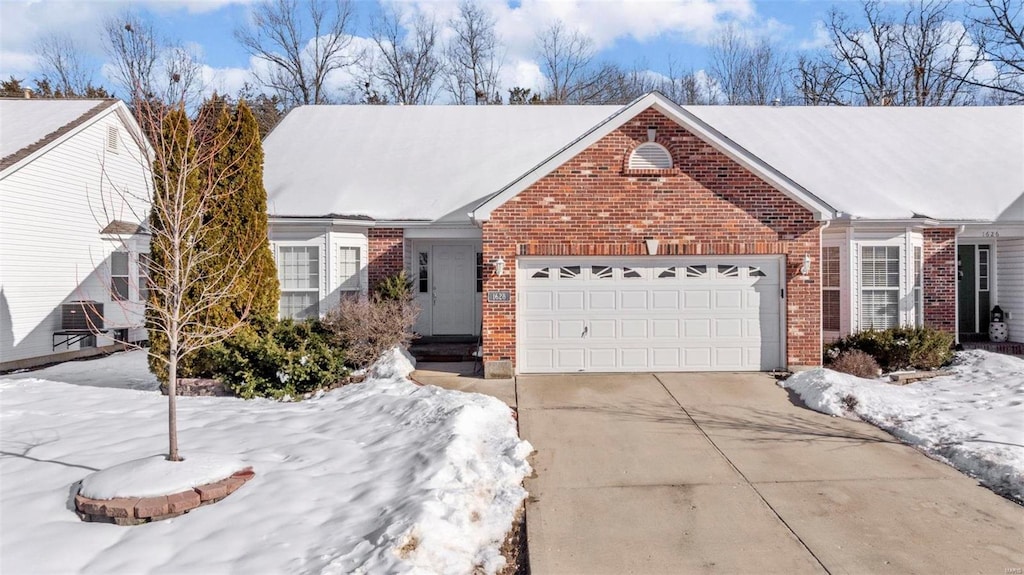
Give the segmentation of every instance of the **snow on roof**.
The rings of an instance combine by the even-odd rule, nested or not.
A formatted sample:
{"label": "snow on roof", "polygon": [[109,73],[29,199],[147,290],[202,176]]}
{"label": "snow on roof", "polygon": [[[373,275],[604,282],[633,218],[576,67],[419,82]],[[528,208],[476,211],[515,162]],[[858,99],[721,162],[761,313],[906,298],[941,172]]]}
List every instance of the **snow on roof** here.
{"label": "snow on roof", "polygon": [[685,109],[843,213],[865,219],[894,219],[921,216],[946,220],[1024,221],[1024,107],[960,107],[926,108],[690,106]]}
{"label": "snow on roof", "polygon": [[95,109],[115,104],[116,100],[85,99],[19,99],[0,99],[0,159],[4,160],[4,165],[11,164],[7,160],[18,152],[35,144],[56,138],[64,132],[61,130]]}
{"label": "snow on roof", "polygon": [[498,191],[621,108],[612,106],[306,106],[295,109],[264,139],[265,175],[269,213],[278,216],[323,216],[329,214],[365,215],[378,219],[467,221],[466,213],[483,198]]}
{"label": "snow on roof", "polygon": [[[321,216],[343,214],[389,220],[465,221],[466,213],[623,108],[616,106],[307,106],[294,109],[265,140],[265,180],[270,214],[278,216]],[[817,107],[689,106],[686,110],[838,211],[864,219],[902,219],[922,216],[945,220],[1024,220],[1024,107],[893,108]]]}

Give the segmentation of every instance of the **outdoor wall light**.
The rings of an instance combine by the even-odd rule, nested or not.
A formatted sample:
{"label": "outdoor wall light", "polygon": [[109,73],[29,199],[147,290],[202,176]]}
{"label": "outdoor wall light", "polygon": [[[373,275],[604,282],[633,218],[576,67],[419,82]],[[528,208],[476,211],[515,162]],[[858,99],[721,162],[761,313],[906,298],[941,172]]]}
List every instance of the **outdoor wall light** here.
{"label": "outdoor wall light", "polygon": [[811,268],[811,258],[809,255],[805,255],[801,266],[799,269],[799,274],[806,277],[809,273]]}
{"label": "outdoor wall light", "polygon": [[493,265],[496,276],[502,276],[504,273],[506,263],[504,259],[500,256],[493,261]]}

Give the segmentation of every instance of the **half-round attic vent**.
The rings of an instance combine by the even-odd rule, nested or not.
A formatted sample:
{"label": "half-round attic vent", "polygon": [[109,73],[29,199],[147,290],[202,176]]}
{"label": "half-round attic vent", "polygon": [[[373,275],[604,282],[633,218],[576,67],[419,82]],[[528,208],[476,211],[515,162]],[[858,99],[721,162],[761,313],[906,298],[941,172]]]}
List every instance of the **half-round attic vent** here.
{"label": "half-round attic vent", "polygon": [[633,151],[629,159],[628,169],[635,170],[667,169],[672,168],[672,158],[668,150],[659,144],[651,142],[647,142],[640,145]]}

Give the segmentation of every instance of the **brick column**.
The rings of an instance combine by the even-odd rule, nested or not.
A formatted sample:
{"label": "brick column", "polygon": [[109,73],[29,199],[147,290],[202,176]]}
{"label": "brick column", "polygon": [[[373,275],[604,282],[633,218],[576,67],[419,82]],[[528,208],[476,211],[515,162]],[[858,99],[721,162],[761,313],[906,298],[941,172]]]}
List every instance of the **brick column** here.
{"label": "brick column", "polygon": [[923,278],[924,322],[926,326],[951,333],[956,333],[956,314],[957,304],[956,299],[957,269],[955,228],[924,229],[923,262]]}
{"label": "brick column", "polygon": [[381,280],[398,273],[404,268],[404,232],[402,228],[383,228],[371,227],[368,231],[368,274],[369,288],[371,292]]}

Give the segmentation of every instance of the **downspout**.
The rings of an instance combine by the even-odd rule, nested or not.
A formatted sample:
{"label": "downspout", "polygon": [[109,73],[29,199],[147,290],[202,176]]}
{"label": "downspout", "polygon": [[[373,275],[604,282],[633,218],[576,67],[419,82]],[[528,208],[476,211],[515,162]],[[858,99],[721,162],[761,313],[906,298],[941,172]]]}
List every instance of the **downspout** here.
{"label": "downspout", "polygon": [[[823,233],[831,224],[832,218],[824,221],[823,225],[819,229],[819,248],[818,261],[819,277],[821,276],[822,260],[822,247]],[[819,312],[819,343],[818,350],[824,350],[823,319]],[[819,282],[819,305],[821,304],[822,296],[822,287]]]}

